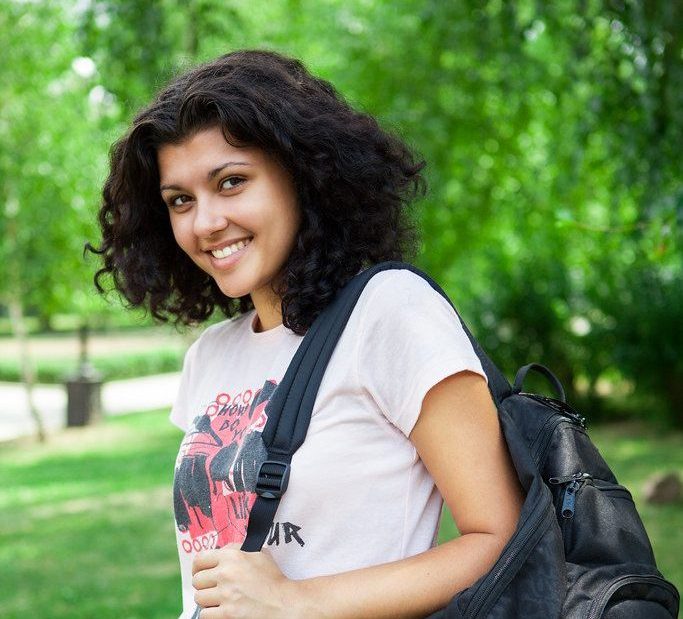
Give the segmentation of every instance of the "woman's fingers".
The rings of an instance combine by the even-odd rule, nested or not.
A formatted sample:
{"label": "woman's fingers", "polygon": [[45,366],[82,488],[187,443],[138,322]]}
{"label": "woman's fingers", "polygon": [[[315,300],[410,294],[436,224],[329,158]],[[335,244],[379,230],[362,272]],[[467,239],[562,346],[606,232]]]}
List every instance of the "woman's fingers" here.
{"label": "woman's fingers", "polygon": [[201,570],[193,575],[192,580],[192,585],[195,589],[200,590],[216,587],[218,582],[218,579],[214,569]]}
{"label": "woman's fingers", "polygon": [[192,573],[193,575],[200,571],[213,568],[217,566],[219,562],[219,550],[210,550],[197,553],[194,558],[192,564]]}

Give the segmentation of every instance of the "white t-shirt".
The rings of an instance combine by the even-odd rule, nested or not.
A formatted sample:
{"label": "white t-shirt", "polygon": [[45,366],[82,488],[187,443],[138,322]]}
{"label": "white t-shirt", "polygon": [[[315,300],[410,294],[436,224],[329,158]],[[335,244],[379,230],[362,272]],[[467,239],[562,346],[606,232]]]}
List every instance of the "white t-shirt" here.
{"label": "white t-shirt", "polygon": [[[417,420],[425,394],[435,384],[452,374],[468,369],[484,376],[480,363],[451,306],[421,278],[408,270],[389,270],[375,275],[364,289],[331,358],[317,396],[306,440],[292,458],[290,481],[263,549],[269,551],[284,574],[293,580],[340,572],[404,558],[424,551],[434,545],[443,501],[408,437]],[[174,486],[174,502],[183,591],[183,618],[191,618],[196,610],[191,583],[191,565],[194,552],[244,540],[259,465],[266,457],[260,434],[266,422],[265,406],[303,338],[281,325],[264,332],[254,332],[255,311],[207,328],[186,354],[179,394],[171,413],[171,420],[186,432],[177,457]]]}

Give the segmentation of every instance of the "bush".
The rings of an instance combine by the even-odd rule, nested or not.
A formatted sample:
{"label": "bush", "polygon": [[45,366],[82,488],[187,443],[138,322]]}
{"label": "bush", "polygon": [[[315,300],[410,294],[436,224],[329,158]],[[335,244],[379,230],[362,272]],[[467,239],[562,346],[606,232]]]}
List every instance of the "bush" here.
{"label": "bush", "polygon": [[[175,348],[163,348],[144,352],[121,354],[114,356],[96,356],[91,359],[92,365],[101,373],[105,381],[117,380],[170,372],[179,371],[182,367],[184,352]],[[36,361],[36,380],[41,383],[62,383],[77,372],[78,362],[70,357],[66,359],[45,359]],[[0,381],[21,382],[21,370],[18,360],[12,360],[2,359],[0,363]]]}

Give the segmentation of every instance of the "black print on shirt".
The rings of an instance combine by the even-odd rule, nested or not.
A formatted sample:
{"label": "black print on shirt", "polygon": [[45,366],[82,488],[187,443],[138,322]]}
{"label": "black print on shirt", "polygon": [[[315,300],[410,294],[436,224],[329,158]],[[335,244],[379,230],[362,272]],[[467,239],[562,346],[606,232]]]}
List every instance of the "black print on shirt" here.
{"label": "black print on shirt", "polygon": [[[176,466],[174,482],[174,508],[181,549],[189,554],[208,547],[219,548],[229,543],[241,543],[245,537],[249,514],[254,503],[257,472],[267,455],[261,434],[267,420],[266,407],[276,387],[276,382],[268,379],[260,390],[245,389],[239,394],[219,393],[194,420],[182,443]],[[210,539],[211,543],[204,543],[204,539]]]}
{"label": "black print on shirt", "polygon": [[281,538],[280,533],[282,530],[284,544],[288,544],[295,540],[302,548],[305,544],[305,543],[299,534],[301,527],[288,522],[275,522],[271,525],[266,542],[266,545],[270,546],[274,545],[279,547]]}

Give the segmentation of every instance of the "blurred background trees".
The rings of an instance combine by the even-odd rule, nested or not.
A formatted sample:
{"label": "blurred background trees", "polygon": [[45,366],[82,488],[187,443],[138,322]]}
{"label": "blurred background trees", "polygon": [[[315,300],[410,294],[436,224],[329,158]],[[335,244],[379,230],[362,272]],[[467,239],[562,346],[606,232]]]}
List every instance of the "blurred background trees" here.
{"label": "blurred background trees", "polygon": [[428,161],[429,194],[414,210],[424,235],[418,263],[443,283],[494,359],[510,371],[528,360],[537,360],[557,370],[576,396],[590,401],[596,411],[616,410],[683,424],[683,252],[683,176],[678,156],[683,139],[683,5],[665,0],[456,1],[424,0],[280,0],[257,4],[240,0],[85,0],[61,2],[7,0],[0,9],[4,59],[0,66],[0,235],[0,292],[5,309],[14,301],[48,327],[53,315],[66,312],[100,322],[113,310],[92,294],[91,278],[96,264],[81,257],[84,242],[98,239],[95,221],[108,147],[135,113],[170,76],[192,64],[240,47],[267,47],[300,57],[315,72],[331,80],[352,103],[378,116],[385,126],[401,133]]}

